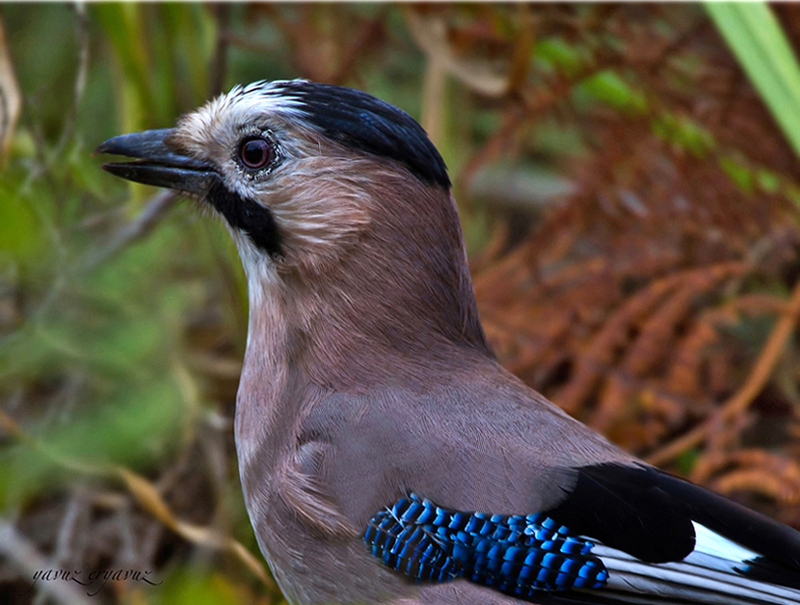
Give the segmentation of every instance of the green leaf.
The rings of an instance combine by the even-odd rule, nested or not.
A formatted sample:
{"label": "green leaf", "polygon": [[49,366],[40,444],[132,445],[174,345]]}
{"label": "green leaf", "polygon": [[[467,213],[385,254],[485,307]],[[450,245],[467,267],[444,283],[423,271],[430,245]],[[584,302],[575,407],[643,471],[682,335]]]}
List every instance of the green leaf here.
{"label": "green leaf", "polygon": [[[105,30],[106,36],[119,60],[125,77],[123,81],[123,96],[127,103],[126,110],[123,116],[126,122],[125,130],[135,130],[147,119],[152,120],[152,114],[157,113],[159,108],[151,87],[150,68],[148,64],[148,50],[143,29],[143,7],[131,4],[96,4],[93,8],[98,21]],[[165,120],[154,120],[159,124]]]}
{"label": "green leaf", "polygon": [[652,120],[653,132],[661,138],[700,158],[704,157],[717,146],[712,134],[697,122],[686,116],[665,112]]}
{"label": "green leaf", "polygon": [[579,94],[584,93],[616,109],[637,112],[645,111],[647,105],[646,100],[642,94],[632,88],[625,80],[612,70],[604,70],[584,80],[576,89]]}
{"label": "green leaf", "polygon": [[776,193],[781,188],[781,177],[771,170],[764,168],[759,168],[756,174],[756,177],[758,184],[763,191],[770,193]]}
{"label": "green leaf", "polygon": [[743,191],[748,193],[752,193],[754,186],[754,178],[753,173],[734,158],[729,156],[721,158],[719,162],[720,166],[728,175],[735,184]]}
{"label": "green leaf", "polygon": [[41,225],[27,199],[17,196],[0,183],[0,197],[3,201],[0,205],[0,254],[10,253],[16,257],[35,257],[40,251],[44,242],[41,235]]}
{"label": "green leaf", "polygon": [[800,157],[800,120],[797,115],[800,104],[800,67],[775,15],[770,7],[762,2],[722,3],[712,2],[704,5],[709,14],[783,131],[796,153]]}
{"label": "green leaf", "polygon": [[557,37],[552,37],[541,40],[537,43],[534,49],[534,58],[544,63],[548,67],[558,69],[567,75],[577,74],[583,66],[582,58],[578,49],[574,46],[567,43],[562,39]]}

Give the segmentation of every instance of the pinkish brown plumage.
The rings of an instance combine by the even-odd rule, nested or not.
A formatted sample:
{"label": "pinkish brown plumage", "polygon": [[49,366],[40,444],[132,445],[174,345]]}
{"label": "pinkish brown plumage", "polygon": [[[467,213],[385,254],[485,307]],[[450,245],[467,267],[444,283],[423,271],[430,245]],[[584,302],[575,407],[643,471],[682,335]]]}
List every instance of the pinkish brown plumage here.
{"label": "pinkish brown plumage", "polygon": [[[795,531],[637,461],[570,417],[502,369],[491,354],[479,322],[450,183],[441,157],[417,123],[397,109],[359,91],[293,80],[240,87],[181,119],[175,129],[115,137],[98,150],[141,159],[105,167],[124,178],[183,190],[203,200],[223,218],[237,244],[248,282],[251,320],[235,418],[237,452],[247,508],[261,548],[287,598],[294,603],[508,604],[517,601],[591,603],[800,603],[800,536]],[[558,540],[540,538],[540,521],[560,532]],[[499,533],[481,534],[489,517]]]}

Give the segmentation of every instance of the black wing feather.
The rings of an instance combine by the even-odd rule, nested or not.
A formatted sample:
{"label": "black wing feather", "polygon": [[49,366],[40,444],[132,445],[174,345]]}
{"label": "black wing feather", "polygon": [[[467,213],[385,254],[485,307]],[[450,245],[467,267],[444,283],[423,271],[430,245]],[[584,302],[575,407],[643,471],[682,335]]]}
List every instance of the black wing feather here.
{"label": "black wing feather", "polygon": [[800,533],[793,529],[710,491],[654,468],[641,465],[603,464],[578,468],[577,485],[562,503],[546,513],[580,534],[595,538],[610,547],[624,551],[643,561],[653,563],[680,561],[692,552],[695,544],[694,521],[735,543],[760,555],[742,566],[742,573],[750,577],[790,587],[800,587]]}
{"label": "black wing feather", "polygon": [[578,468],[578,480],[575,488],[559,506],[547,513],[580,534],[596,538],[608,546],[628,553],[645,562],[658,563],[681,560],[693,550],[695,542],[694,530],[689,513],[659,482],[658,473],[647,467],[616,464],[605,464]]}

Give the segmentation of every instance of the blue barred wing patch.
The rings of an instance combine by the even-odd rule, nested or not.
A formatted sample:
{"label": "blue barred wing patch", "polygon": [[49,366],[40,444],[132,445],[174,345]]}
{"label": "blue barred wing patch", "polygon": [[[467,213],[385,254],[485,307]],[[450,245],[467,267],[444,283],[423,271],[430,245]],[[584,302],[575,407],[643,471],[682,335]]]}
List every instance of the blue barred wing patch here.
{"label": "blue barred wing patch", "polygon": [[601,588],[609,575],[599,558],[591,554],[593,542],[575,535],[546,515],[539,513],[528,515],[493,515],[444,509],[413,493],[375,515],[369,522],[363,538],[375,556],[379,558],[389,567],[419,581],[445,582],[460,577],[522,598],[540,596],[543,591],[557,591],[575,588]]}

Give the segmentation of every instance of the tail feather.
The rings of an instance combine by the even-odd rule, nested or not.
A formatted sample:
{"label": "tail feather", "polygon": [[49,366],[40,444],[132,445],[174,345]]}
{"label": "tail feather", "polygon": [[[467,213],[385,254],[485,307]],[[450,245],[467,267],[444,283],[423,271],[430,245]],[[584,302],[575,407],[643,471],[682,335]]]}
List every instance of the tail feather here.
{"label": "tail feather", "polygon": [[697,541],[694,551],[681,562],[655,563],[643,562],[621,551],[599,544],[593,547],[592,553],[600,558],[609,573],[608,581],[602,592],[608,595],[612,590],[618,600],[623,601],[629,598],[638,603],[659,603],[725,605],[800,605],[800,590],[789,586],[767,583],[758,578],[749,576],[748,570],[758,554],[729,541],[699,524],[695,523]]}

